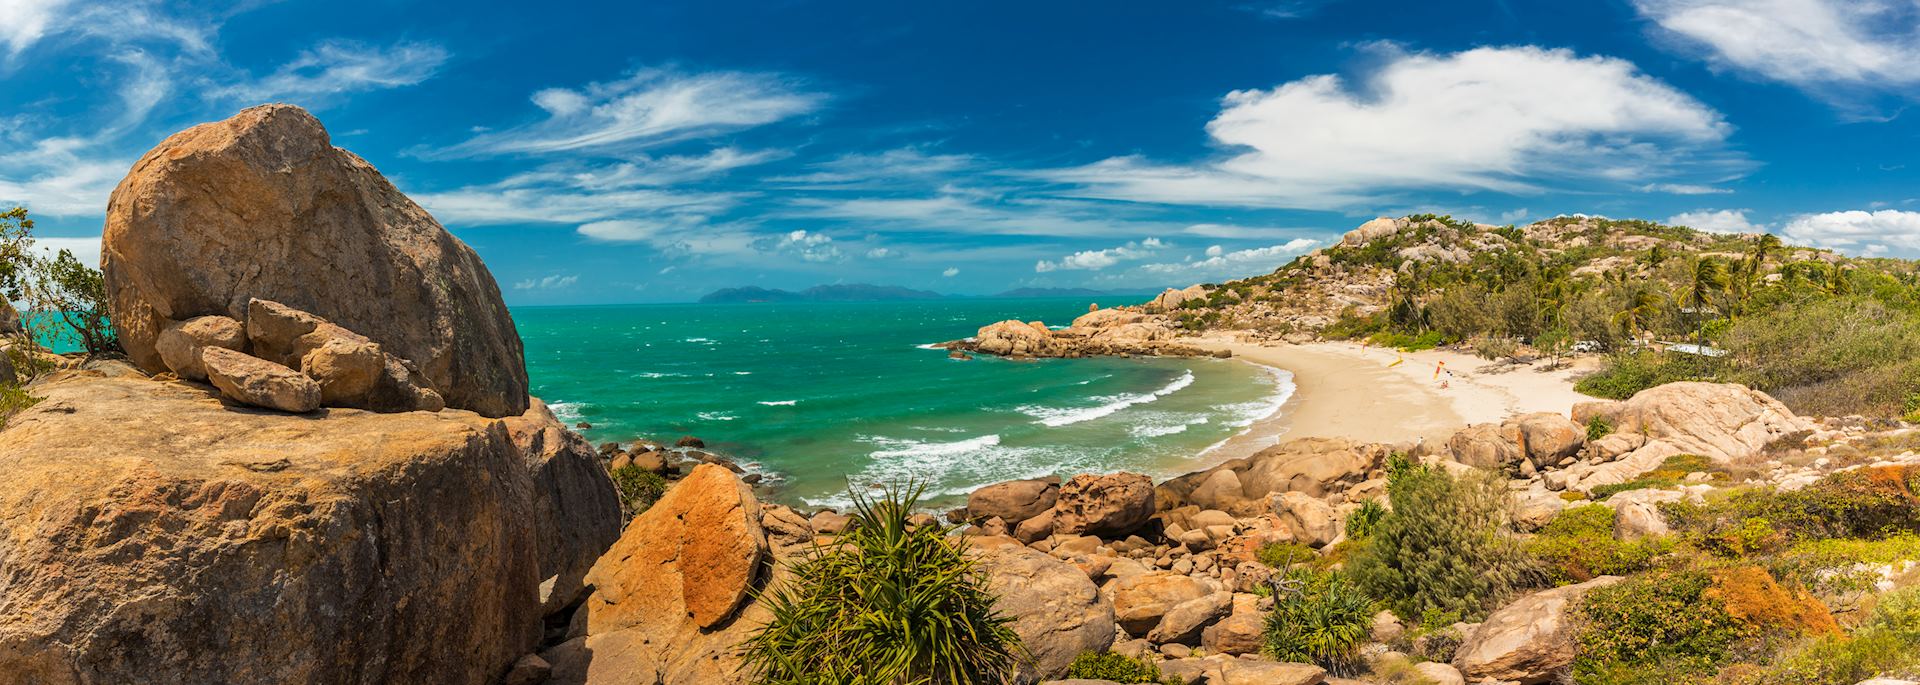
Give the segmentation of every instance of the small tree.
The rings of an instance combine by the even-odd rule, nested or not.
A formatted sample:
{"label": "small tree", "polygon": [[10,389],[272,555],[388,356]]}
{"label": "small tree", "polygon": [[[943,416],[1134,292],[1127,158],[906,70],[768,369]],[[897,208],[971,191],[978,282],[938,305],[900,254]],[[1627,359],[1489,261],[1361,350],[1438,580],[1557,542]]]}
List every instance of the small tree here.
{"label": "small tree", "polygon": [[1365,591],[1405,618],[1418,617],[1428,611],[1456,612],[1470,618],[1479,616],[1515,590],[1537,584],[1542,575],[1511,533],[1511,501],[1504,481],[1494,474],[1482,472],[1456,476],[1441,468],[1415,464],[1397,455],[1390,465],[1388,492],[1390,507],[1348,565],[1349,573]]}
{"label": "small tree", "polygon": [[120,351],[119,343],[108,318],[107,296],[101,271],[83,263],[67,250],[48,256],[36,255],[32,233],[34,223],[25,207],[15,207],[0,214],[0,298],[25,302],[30,342],[37,344],[72,335],[88,354],[112,354]]}

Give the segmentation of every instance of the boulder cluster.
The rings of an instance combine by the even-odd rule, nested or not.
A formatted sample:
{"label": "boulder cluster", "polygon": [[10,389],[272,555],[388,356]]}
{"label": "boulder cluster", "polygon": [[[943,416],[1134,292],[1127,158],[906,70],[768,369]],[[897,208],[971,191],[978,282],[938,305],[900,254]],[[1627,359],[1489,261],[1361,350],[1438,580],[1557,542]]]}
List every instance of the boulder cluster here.
{"label": "boulder cluster", "polygon": [[1106,356],[1177,356],[1181,357],[1230,356],[1229,352],[1204,350],[1178,341],[1180,331],[1167,316],[1149,312],[1153,305],[1147,307],[1095,308],[1074,320],[1067,328],[1055,330],[1040,322],[1004,321],[982,326],[972,338],[944,343],[945,347],[957,353],[974,352],[1014,358],[1028,358]]}
{"label": "boulder cluster", "polygon": [[220,315],[200,316],[168,325],[156,338],[156,348],[166,369],[182,379],[209,382],[229,399],[239,403],[294,413],[312,412],[322,406],[365,409],[378,412],[439,411],[445,407],[444,399],[428,386],[412,362],[385,352],[380,344],[319,317],[272,301],[253,299],[248,304],[245,323]]}

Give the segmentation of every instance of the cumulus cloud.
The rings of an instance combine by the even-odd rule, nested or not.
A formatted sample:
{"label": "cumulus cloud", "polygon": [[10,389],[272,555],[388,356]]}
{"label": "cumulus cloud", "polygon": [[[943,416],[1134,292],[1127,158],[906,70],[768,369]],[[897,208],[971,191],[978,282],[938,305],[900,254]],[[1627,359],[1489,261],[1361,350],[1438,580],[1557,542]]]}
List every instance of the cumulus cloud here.
{"label": "cumulus cloud", "polygon": [[1059,270],[1100,270],[1127,261],[1145,259],[1167,245],[1156,238],[1148,238],[1141,241],[1130,242],[1114,248],[1081,251],[1065,256],[1057,261],[1041,260],[1036,263],[1034,271],[1044,273]]}
{"label": "cumulus cloud", "polygon": [[1748,210],[1743,209],[1725,210],[1704,209],[1677,214],[1668,218],[1666,224],[1686,226],[1703,231],[1718,233],[1754,233],[1765,232],[1765,226],[1752,223],[1747,216]]}
{"label": "cumulus cloud", "polygon": [[787,254],[799,258],[804,261],[821,263],[842,261],[846,257],[834,243],[833,238],[825,234],[800,229],[794,230],[763,242],[767,243],[767,251]]}
{"label": "cumulus cloud", "polygon": [[518,282],[514,284],[514,290],[555,290],[568,288],[578,283],[578,276],[555,274],[536,279],[529,278]]}
{"label": "cumulus cloud", "polygon": [[443,48],[432,43],[402,42],[387,47],[369,46],[355,41],[326,41],[299,54],[295,59],[259,80],[210,91],[211,95],[250,102],[297,100],[309,103],[315,100],[342,94],[415,85],[432,77],[451,55]]}
{"label": "cumulus cloud", "polygon": [[1210,246],[1205,252],[1205,259],[1168,263],[1147,264],[1140,267],[1142,271],[1159,276],[1201,280],[1226,279],[1271,272],[1314,247],[1319,242],[1311,239],[1301,238],[1276,245],[1227,252],[1221,245]]}
{"label": "cumulus cloud", "polygon": [[1876,211],[1856,210],[1800,215],[1787,222],[1781,231],[1791,243],[1812,245],[1858,254],[1880,255],[1894,250],[1908,255],[1920,250],[1920,212],[1885,209]]}
{"label": "cumulus cloud", "polygon": [[1823,94],[1837,94],[1833,89],[1906,90],[1920,83],[1920,33],[1913,29],[1920,20],[1920,5],[1902,1],[1808,0],[1633,0],[1637,10],[1664,30],[1702,49],[1713,63]]}
{"label": "cumulus cloud", "polygon": [[1073,186],[1068,195],[1162,203],[1325,209],[1349,206],[1392,190],[1441,188],[1471,191],[1534,192],[1557,180],[1624,184],[1630,180],[1714,170],[1722,176],[1747,164],[1722,150],[1731,128],[1715,110],[1620,59],[1532,47],[1488,47],[1450,54],[1394,53],[1377,69],[1354,84],[1336,75],[1311,76],[1273,88],[1232,91],[1205,130],[1214,143],[1233,152],[1229,157],[1195,165],[1163,165],[1137,156],[1111,158],[1085,166],[1040,172],[1044,178]]}
{"label": "cumulus cloud", "polygon": [[961,271],[956,267],[949,267],[942,272],[942,276],[950,278],[958,275]]}
{"label": "cumulus cloud", "polygon": [[541,120],[518,127],[482,133],[467,141],[442,150],[416,150],[417,154],[429,158],[503,154],[538,154],[644,148],[685,139],[768,124],[817,110],[825,102],[825,95],[809,91],[799,80],[778,74],[722,71],[692,74],[660,69],[645,69],[618,81],[590,84],[579,89],[551,88],[533,93],[531,100],[547,115]]}

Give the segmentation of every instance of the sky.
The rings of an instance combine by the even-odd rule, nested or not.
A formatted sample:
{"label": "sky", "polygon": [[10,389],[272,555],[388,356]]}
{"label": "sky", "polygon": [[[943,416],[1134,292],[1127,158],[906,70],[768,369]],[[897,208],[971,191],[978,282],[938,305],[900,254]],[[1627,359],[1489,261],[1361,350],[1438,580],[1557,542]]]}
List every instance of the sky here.
{"label": "sky", "polygon": [[979,295],[1020,287],[1080,287],[1137,292],[1268,272],[1373,217],[1430,212],[1504,225],[1578,213],[1673,222],[1713,231],[1763,231],[1856,255],[1920,256],[1920,58],[1920,1],[1702,0],[1375,2],[1356,0],[853,2],[662,0],[575,7],[576,3],[266,2],[0,0],[0,205],[27,205],[45,242],[95,260],[107,196],[137,158],[172,132],[265,102],[293,102],[316,113],[338,146],[364,157],[484,257],[511,305],[687,301],[720,287],[874,283]]}

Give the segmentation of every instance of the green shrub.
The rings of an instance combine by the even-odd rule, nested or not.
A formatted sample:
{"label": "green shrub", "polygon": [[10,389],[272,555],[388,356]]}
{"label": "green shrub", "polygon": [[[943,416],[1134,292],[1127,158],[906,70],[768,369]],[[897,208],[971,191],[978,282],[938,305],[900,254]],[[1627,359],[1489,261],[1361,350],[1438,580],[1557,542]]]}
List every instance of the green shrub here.
{"label": "green shrub", "polygon": [[1615,484],[1602,485],[1593,487],[1588,494],[1593,501],[1604,501],[1617,493],[1643,489],[1667,489],[1676,487],[1681,483],[1671,478],[1642,476],[1633,480]]}
{"label": "green shrub", "polygon": [[892,685],[900,682],[951,685],[1000,682],[1009,679],[1025,651],[1008,618],[997,611],[986,581],[966,552],[965,538],[950,538],[938,523],[913,528],[907,521],[922,491],[912,486],[904,491],[889,490],[877,501],[851,489],[855,505],[852,525],[833,547],[817,547],[792,566],[789,580],[761,599],[772,617],[742,644],[744,667],[755,683]]}
{"label": "green shrub", "polygon": [[1920,536],[1904,530],[1881,539],[1827,538],[1801,540],[1774,557],[1769,566],[1774,575],[1784,580],[1829,596],[1850,595],[1869,591],[1880,578],[1877,572],[1865,567],[1920,559]]}
{"label": "green shrub", "polygon": [[1133,658],[1113,652],[1089,652],[1078,655],[1070,664],[1066,675],[1066,679],[1079,679],[1102,680],[1128,684],[1146,683],[1155,685],[1166,682],[1156,664],[1150,660]]}
{"label": "green shrub", "polygon": [[1920,497],[1914,493],[1920,481],[1920,467],[1887,466],[1858,469],[1834,473],[1798,491],[1780,492],[1765,488],[1739,489],[1706,504],[1669,503],[1660,506],[1671,522],[1695,537],[1710,543],[1755,518],[1765,521],[1788,541],[1828,538],[1881,538],[1901,531],[1920,532]]}
{"label": "green shrub", "polygon": [[1265,654],[1280,661],[1317,663],[1336,672],[1349,672],[1355,667],[1358,649],[1368,641],[1375,612],[1374,602],[1358,587],[1339,573],[1309,570],[1287,571],[1276,585],[1273,608],[1266,618],[1263,634]]}
{"label": "green shrub", "polygon": [[1285,570],[1296,564],[1312,564],[1322,556],[1306,544],[1294,542],[1275,542],[1265,544],[1255,550],[1256,561],[1275,569]]}
{"label": "green shrub", "polygon": [[1588,441],[1596,441],[1613,433],[1614,427],[1610,421],[1604,417],[1596,415],[1590,418],[1586,425],[1586,436]]}
{"label": "green shrub", "polygon": [[1380,518],[1369,537],[1357,548],[1347,566],[1359,586],[1403,617],[1419,616],[1430,609],[1459,612],[1464,616],[1477,617],[1518,588],[1529,586],[1542,579],[1539,571],[1511,533],[1511,502],[1505,481],[1490,473],[1475,473],[1457,477],[1442,469],[1410,463],[1403,458],[1390,460],[1388,492],[1390,511]]}
{"label": "green shrub", "polygon": [[1915,668],[1920,666],[1920,645],[1884,631],[1866,630],[1854,636],[1827,635],[1809,640],[1779,656],[1759,681],[1768,685],[1854,685],[1882,674],[1893,673],[1913,673]]}
{"label": "green shrub", "polygon": [[629,518],[644,512],[664,494],[667,487],[665,480],[659,475],[635,465],[630,464],[613,470],[610,474],[618,492],[623,508]]}
{"label": "green shrub", "polygon": [[1380,521],[1386,514],[1385,508],[1376,501],[1369,500],[1362,503],[1347,516],[1345,523],[1345,532],[1348,540],[1356,540],[1369,537]]}
{"label": "green shrub", "polygon": [[1617,484],[1598,486],[1592,489],[1590,495],[1598,502],[1621,492],[1642,489],[1667,489],[1679,486],[1685,477],[1693,473],[1707,474],[1709,482],[1723,482],[1729,478],[1728,471],[1713,464],[1707,457],[1690,454],[1680,454],[1669,457],[1658,467],[1641,475],[1633,480]]}
{"label": "green shrub", "polygon": [[4,428],[8,420],[14,415],[36,404],[41,399],[32,396],[19,386],[7,385],[0,385],[0,428]]}
{"label": "green shrub", "polygon": [[1906,642],[1920,645],[1920,586],[1913,586],[1886,593],[1878,597],[1873,610],[1866,623],[1867,629],[1887,632]]}
{"label": "green shrub", "polygon": [[1708,591],[1713,582],[1710,574],[1695,570],[1661,571],[1642,574],[1587,592],[1575,610],[1577,651],[1573,671],[1578,682],[1600,681],[1643,666],[1655,666],[1674,674],[1711,673],[1727,658],[1729,648],[1744,635],[1738,622],[1727,612],[1723,604]]}
{"label": "green shrub", "polygon": [[1527,551],[1540,560],[1552,584],[1561,585],[1582,582],[1603,575],[1625,575],[1649,569],[1657,557],[1672,551],[1674,544],[1670,538],[1652,538],[1630,541],[1619,541],[1614,538],[1614,511],[1598,504],[1565,509],[1525,544]]}
{"label": "green shrub", "polygon": [[1609,356],[1602,369],[1577,381],[1574,390],[1592,396],[1613,399],[1625,399],[1642,390],[1671,382],[1694,380],[1712,380],[1718,377],[1726,364],[1721,359],[1676,353],[1670,354],[1642,350],[1617,353]]}

